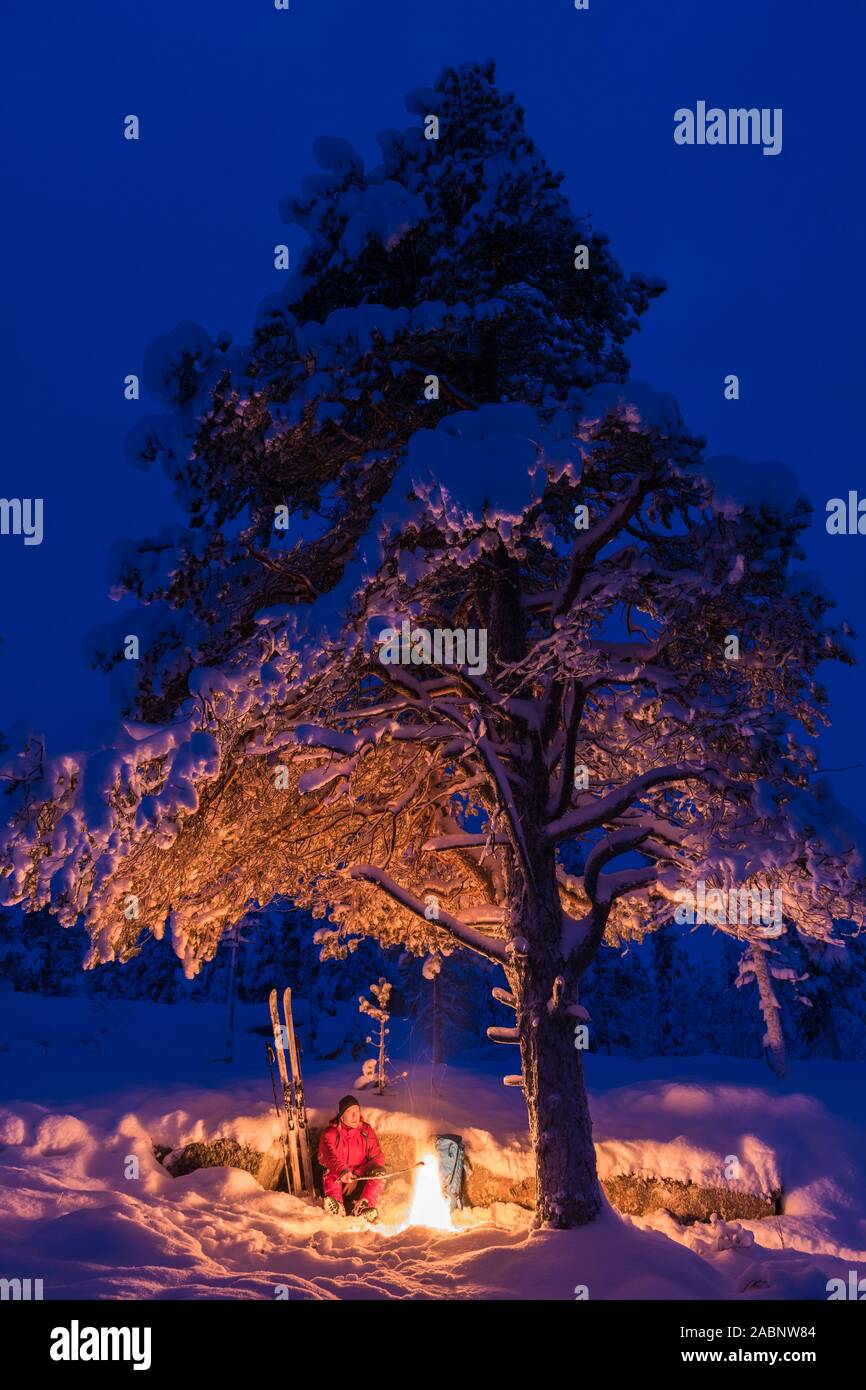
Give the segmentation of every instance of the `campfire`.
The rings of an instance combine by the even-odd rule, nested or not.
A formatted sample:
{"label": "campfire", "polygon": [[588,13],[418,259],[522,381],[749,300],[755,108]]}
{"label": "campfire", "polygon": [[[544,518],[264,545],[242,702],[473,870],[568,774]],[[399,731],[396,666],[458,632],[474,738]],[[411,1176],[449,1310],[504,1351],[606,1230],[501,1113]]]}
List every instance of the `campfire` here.
{"label": "campfire", "polygon": [[443,1190],[439,1164],[436,1154],[431,1152],[423,1156],[422,1164],[418,1169],[409,1213],[401,1229],[416,1225],[441,1230],[454,1230],[450,1202]]}

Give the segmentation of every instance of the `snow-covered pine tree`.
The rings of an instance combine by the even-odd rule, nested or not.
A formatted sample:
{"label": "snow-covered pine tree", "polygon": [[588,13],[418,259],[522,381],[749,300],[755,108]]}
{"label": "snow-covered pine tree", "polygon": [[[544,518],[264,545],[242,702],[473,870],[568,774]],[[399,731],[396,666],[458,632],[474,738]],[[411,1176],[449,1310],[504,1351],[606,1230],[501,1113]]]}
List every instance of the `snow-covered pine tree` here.
{"label": "snow-covered pine tree", "polygon": [[0,976],[13,988],[25,993],[60,995],[84,992],[81,974],[81,968],[88,944],[86,934],[74,928],[61,932],[47,912],[24,913],[3,913],[0,925]]}
{"label": "snow-covered pine tree", "polygon": [[[6,769],[9,796],[2,864],[6,901],[51,902],[63,921],[83,912],[98,960],[132,949],[123,901],[134,892],[143,924],[171,939],[191,976],[247,902],[284,894],[330,918],[322,945],[336,954],[364,935],[423,956],[448,944],[474,951],[503,968],[512,1021],[493,1035],[519,1046],[541,1221],[564,1227],[593,1220],[601,1204],[580,1051],[573,1045],[579,983],[603,939],[637,939],[667,919],[678,894],[699,882],[780,891],[786,916],[803,935],[832,940],[834,916],[864,920],[862,865],[797,730],[815,734],[827,699],[814,673],[822,659],[850,660],[845,631],[826,622],[829,601],[809,575],[789,572],[810,510],[787,472],[704,458],[669,396],[598,380],[623,374],[620,344],[654,287],[622,276],[600,239],[581,226],[487,70],[449,71],[412,109],[437,101],[441,139],[426,143],[420,130],[383,138],[383,167],[368,176],[340,141],[319,148],[325,170],[290,207],[312,235],[299,280],[262,317],[252,346],[236,353],[188,335],[182,353],[165,344],[156,356],[171,414],[138,440],[147,457],[164,457],[193,522],[124,562],[128,589],[190,616],[190,642],[162,631],[129,707],[143,719],[173,717],[160,729],[133,724],[114,750],[53,760],[27,750]],[[277,507],[310,512],[292,547],[272,539]],[[383,633],[407,622],[410,660],[383,661]],[[558,859],[558,845],[580,842],[583,871],[571,874]],[[589,246],[589,276],[573,254],[576,242]],[[475,635],[477,661],[454,643]],[[431,633],[450,642],[434,656]]]}
{"label": "snow-covered pine tree", "polygon": [[791,991],[785,991],[783,1007],[789,1005],[789,1028],[796,1041],[797,1056],[821,1056],[836,1059],[860,1059],[866,1056],[866,993],[862,987],[866,971],[866,946],[861,933],[846,933],[842,944],[826,945],[805,939],[797,939],[798,956],[809,976],[801,988],[812,1006],[805,1010],[801,1007],[790,1008]]}
{"label": "snow-covered pine tree", "polygon": [[[575,215],[561,190],[562,174],[552,172],[524,128],[523,110],[511,95],[499,92],[491,63],[445,69],[434,88],[418,88],[405,98],[413,124],[379,134],[382,162],[369,171],[347,141],[328,137],[314,143],[318,171],[279,206],[285,223],[303,228],[310,242],[282,289],[261,303],[251,340],[243,345],[187,321],[149,345],[142,383],[161,411],[142,418],[128,439],[127,453],[137,467],[163,466],[190,521],[186,528],[168,527],[155,538],[120,542],[113,552],[113,596],[134,595],[147,607],[136,615],[143,636],[140,662],[122,660],[128,614],[91,634],[92,662],[134,684],[124,688],[125,712],[148,721],[165,720],[188,698],[187,677],[196,666],[218,664],[255,629],[256,611],[281,603],[308,604],[335,586],[406,456],[411,436],[460,410],[507,399],[541,402],[544,394],[624,378],[628,364],[621,347],[664,282],[623,272],[608,249],[609,237]],[[424,139],[425,114],[439,117],[440,139]],[[589,267],[575,272],[575,247],[585,246]]]}
{"label": "snow-covered pine tree", "polygon": [[500,974],[487,962],[464,951],[456,950],[449,953],[434,951],[419,964],[414,957],[406,954],[402,987],[412,1025],[410,1039],[413,1055],[436,1066],[446,1064],[464,1051],[477,1050],[478,1038],[484,1036],[485,1027],[498,1021],[498,1009],[491,999],[491,989]]}
{"label": "snow-covered pine tree", "polygon": [[267,1000],[271,988],[277,988],[279,994],[287,985],[293,989],[293,1000],[309,1000],[308,977],[305,972],[308,958],[312,959],[315,953],[309,949],[309,925],[305,914],[279,902],[274,902],[268,908],[250,913],[244,920],[245,945],[239,961],[240,975],[238,986],[240,997],[246,1001]]}
{"label": "snow-covered pine tree", "polygon": [[[768,1063],[777,1076],[783,1077],[787,1069],[787,1052],[781,1017],[781,1007],[773,981],[786,981],[795,986],[801,984],[808,976],[799,974],[785,961],[776,941],[753,936],[748,941],[740,960],[738,973],[735,983],[738,988],[753,983],[757,986],[759,1006],[765,1027],[762,1043]],[[798,992],[797,997],[803,1007],[812,1007],[808,997]]]}
{"label": "snow-covered pine tree", "polygon": [[425,962],[422,971],[425,979],[429,980],[431,987],[432,1059],[433,1065],[440,1065],[444,1060],[443,1037],[442,976],[442,955],[434,952]]}
{"label": "snow-covered pine tree", "polygon": [[651,1027],[656,1043],[656,1050],[659,1055],[677,1054],[681,1051],[683,1042],[683,1009],[682,1000],[689,983],[689,971],[680,946],[680,936],[672,923],[664,923],[652,934],[650,946],[651,964],[655,985],[651,1016],[647,1021]]}
{"label": "snow-covered pine tree", "polygon": [[229,956],[226,990],[227,1015],[226,1024],[226,1062],[231,1063],[234,1055],[235,1027],[235,1012],[239,974],[238,957],[241,946],[247,944],[248,939],[242,935],[242,923],[234,923],[228,929],[223,939],[223,943]]}
{"label": "snow-covered pine tree", "polygon": [[377,1093],[383,1095],[387,1086],[387,1065],[390,1060],[387,1051],[387,1038],[390,1031],[387,1026],[390,1019],[389,1003],[392,986],[384,977],[380,977],[378,983],[373,983],[368,987],[373,999],[368,1001],[363,995],[359,997],[359,1010],[361,1014],[368,1015],[378,1023],[378,1032],[366,1038],[367,1043],[376,1047],[375,1067],[371,1072]]}

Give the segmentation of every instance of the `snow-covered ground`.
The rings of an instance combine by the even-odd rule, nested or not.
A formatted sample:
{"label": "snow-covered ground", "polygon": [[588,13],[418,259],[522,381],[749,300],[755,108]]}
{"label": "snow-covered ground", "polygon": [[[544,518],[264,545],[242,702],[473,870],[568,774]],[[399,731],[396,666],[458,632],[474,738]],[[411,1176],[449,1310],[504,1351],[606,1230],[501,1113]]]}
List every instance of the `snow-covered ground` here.
{"label": "snow-covered ground", "polygon": [[[592,1228],[569,1232],[533,1232],[526,1209],[506,1203],[456,1214],[453,1233],[394,1223],[375,1230],[326,1216],[318,1206],[263,1189],[248,1172],[206,1168],[174,1179],[153,1156],[152,1141],[174,1146],[227,1135],[267,1150],[278,1131],[264,1052],[266,1011],[240,1006],[235,1063],[213,1060],[225,1053],[225,1011],[215,1006],[43,998],[4,992],[0,1129],[0,1275],[43,1278],[46,1298],[274,1298],[285,1285],[291,1297],[572,1299],[581,1285],[592,1299],[825,1298],[828,1278],[866,1273],[866,1228],[862,1196],[866,1154],[866,1063],[799,1063],[780,1088],[761,1064],[720,1057],[637,1062],[594,1055],[587,1063],[601,1172],[660,1176],[762,1192],[781,1183],[786,1214],[756,1222],[681,1225],[666,1214],[627,1219],[608,1207]],[[377,1128],[424,1136],[443,1131],[462,1133],[476,1162],[514,1178],[529,1172],[524,1108],[520,1094],[501,1086],[498,1055],[432,1077],[428,1069],[414,1068],[391,1096],[370,1098],[367,1114]],[[328,1118],[338,1097],[353,1086],[360,1066],[353,1062],[305,1066],[312,1120]],[[731,1155],[740,1162],[737,1177],[723,1176]]]}

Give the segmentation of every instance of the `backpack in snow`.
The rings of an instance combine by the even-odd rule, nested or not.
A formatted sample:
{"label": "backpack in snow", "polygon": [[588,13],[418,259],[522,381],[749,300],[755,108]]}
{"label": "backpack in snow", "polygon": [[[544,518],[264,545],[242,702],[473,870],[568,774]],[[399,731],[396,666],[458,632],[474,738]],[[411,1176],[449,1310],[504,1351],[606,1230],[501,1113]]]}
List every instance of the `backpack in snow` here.
{"label": "backpack in snow", "polygon": [[446,1134],[433,1137],[444,1191],[450,1202],[451,1210],[463,1208],[462,1191],[465,1157],[464,1141],[460,1135]]}

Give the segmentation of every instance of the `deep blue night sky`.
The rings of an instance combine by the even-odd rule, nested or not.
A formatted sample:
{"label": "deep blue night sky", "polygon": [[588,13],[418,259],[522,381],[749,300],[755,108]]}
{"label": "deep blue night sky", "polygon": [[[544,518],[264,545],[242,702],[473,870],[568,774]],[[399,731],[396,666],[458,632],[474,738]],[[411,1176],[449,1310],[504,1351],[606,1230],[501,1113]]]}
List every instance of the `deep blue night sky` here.
{"label": "deep blue night sky", "polygon": [[[607,232],[623,268],[663,277],[669,287],[629,346],[634,374],[678,396],[688,424],[708,437],[709,451],[785,460],[816,506],[808,554],[856,628],[860,620],[866,537],[827,537],[825,501],[865,485],[860,428],[864,238],[861,218],[863,5],[845,0],[823,9],[801,0],[732,0],[720,6],[693,0],[591,0],[590,12],[575,12],[572,0],[292,0],[289,13],[275,12],[271,0],[156,0],[75,5],[0,0],[0,42],[4,51],[2,168],[11,196],[3,223],[3,496],[45,498],[45,540],[39,548],[0,536],[2,728],[42,728],[57,752],[111,710],[106,679],[87,669],[79,646],[87,629],[113,616],[105,575],[111,542],[180,519],[162,473],[137,473],[122,458],[125,432],[154,402],[125,403],[121,386],[151,338],[187,318],[246,338],[258,300],[279,286],[272,260],[274,242],[301,243],[279,220],[276,203],[314,169],[310,142],[320,134],[346,135],[371,163],[378,163],[377,130],[414,123],[402,107],[405,91],[432,82],[443,64],[495,57],[500,81],[523,101],[529,130],[553,167],[563,169],[573,205]],[[673,141],[673,112],[700,99],[717,106],[783,107],[784,146],[778,158],[757,148],[681,148]],[[835,715],[821,762],[830,767],[865,762],[860,718],[866,701],[865,624],[859,668],[826,670]],[[857,806],[859,771],[834,778],[844,799]],[[142,140],[125,142],[121,123],[128,112],[141,119]],[[740,374],[741,401],[723,400],[723,376]]]}

